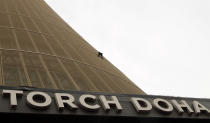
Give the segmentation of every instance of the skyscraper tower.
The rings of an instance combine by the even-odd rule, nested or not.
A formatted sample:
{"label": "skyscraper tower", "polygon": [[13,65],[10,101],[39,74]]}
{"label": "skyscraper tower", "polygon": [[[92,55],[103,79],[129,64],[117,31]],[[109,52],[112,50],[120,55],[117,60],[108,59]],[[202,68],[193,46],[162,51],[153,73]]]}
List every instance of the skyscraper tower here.
{"label": "skyscraper tower", "polygon": [[42,0],[0,0],[0,85],[5,86],[26,86],[40,88],[80,91],[102,92],[117,93],[143,94],[145,93],[133,83],[121,72],[115,67],[94,48],[90,45],[67,24]]}

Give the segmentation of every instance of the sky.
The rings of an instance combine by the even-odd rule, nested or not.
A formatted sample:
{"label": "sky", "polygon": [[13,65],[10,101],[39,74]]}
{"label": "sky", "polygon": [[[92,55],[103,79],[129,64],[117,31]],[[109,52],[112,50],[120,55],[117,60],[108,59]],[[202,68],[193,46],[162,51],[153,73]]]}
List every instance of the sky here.
{"label": "sky", "polygon": [[148,94],[155,95],[177,96],[184,97],[206,98],[210,98],[210,0],[45,0],[70,26],[95,48],[99,51],[103,52],[104,56],[127,76],[131,80]]}

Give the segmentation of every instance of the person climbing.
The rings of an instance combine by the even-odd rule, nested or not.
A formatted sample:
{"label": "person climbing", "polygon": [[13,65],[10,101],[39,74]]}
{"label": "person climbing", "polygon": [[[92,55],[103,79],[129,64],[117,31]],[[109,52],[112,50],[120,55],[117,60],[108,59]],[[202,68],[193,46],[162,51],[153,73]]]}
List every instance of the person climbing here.
{"label": "person climbing", "polygon": [[101,57],[103,60],[103,53],[99,52],[98,53],[98,57]]}

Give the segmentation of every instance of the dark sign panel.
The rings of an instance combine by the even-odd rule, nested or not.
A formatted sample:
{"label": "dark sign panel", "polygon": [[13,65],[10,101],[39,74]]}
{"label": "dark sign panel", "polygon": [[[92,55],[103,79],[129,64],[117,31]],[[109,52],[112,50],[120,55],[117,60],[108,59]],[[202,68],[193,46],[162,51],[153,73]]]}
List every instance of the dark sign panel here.
{"label": "dark sign panel", "polygon": [[114,94],[99,93],[87,92],[65,91],[61,90],[54,90],[42,89],[23,87],[16,88],[8,87],[1,87],[0,90],[2,92],[0,96],[0,113],[23,114],[36,114],[59,115],[63,115],[94,116],[125,117],[148,118],[170,118],[203,119],[210,119],[210,99],[185,98],[177,97],[156,96],[148,95]]}

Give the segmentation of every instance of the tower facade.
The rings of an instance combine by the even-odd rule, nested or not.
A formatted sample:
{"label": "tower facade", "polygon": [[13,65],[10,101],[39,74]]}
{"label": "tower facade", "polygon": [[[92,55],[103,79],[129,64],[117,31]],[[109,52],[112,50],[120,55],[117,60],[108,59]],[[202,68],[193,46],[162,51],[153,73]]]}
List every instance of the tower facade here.
{"label": "tower facade", "polygon": [[133,83],[121,72],[115,67],[105,58],[98,57],[98,52],[80,36],[67,24],[42,0],[0,0],[0,86],[26,86],[40,88],[57,89],[79,91],[105,92],[114,93],[143,94],[145,93]]}

